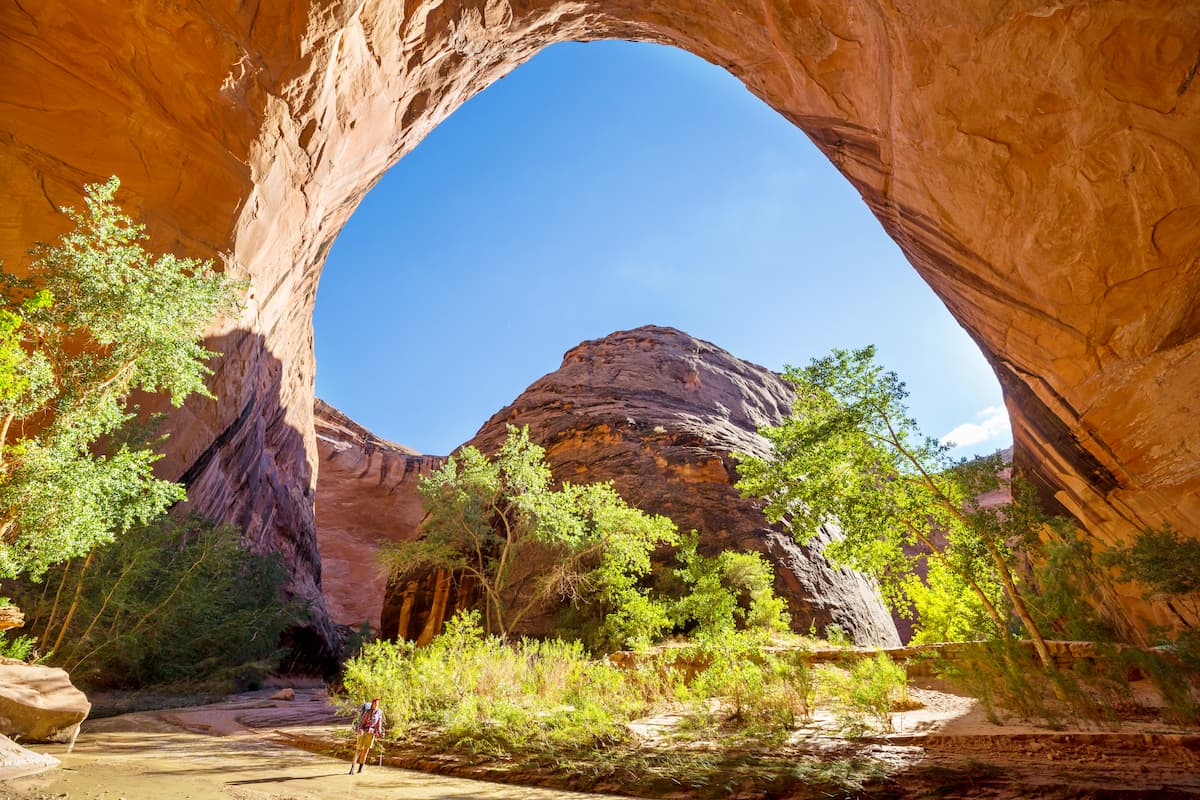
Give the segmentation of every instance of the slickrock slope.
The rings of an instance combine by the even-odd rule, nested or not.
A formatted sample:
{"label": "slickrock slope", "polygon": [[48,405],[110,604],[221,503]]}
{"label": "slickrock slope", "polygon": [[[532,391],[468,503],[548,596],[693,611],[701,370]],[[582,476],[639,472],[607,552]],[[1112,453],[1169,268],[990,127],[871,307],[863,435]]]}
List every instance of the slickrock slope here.
{"label": "slickrock slope", "polygon": [[322,585],[326,608],[333,623],[357,627],[364,621],[378,631],[387,577],[378,552],[389,543],[413,537],[423,512],[416,489],[418,478],[441,466],[445,457],[421,455],[408,448],[381,439],[318,398],[314,410],[320,469],[317,485],[316,524],[321,557]]}
{"label": "slickrock slope", "polygon": [[[320,603],[313,497],[317,451],[313,428],[312,304],[325,252],[359,200],[382,174],[464,101],[554,41],[616,38],[673,44],[732,71],[755,94],[805,131],[855,187],[922,276],[979,343],[1000,376],[1014,424],[1017,463],[1032,471],[1101,543],[1127,540],[1138,528],[1167,521],[1189,534],[1200,530],[1200,418],[1195,407],[1200,368],[1200,140],[1200,4],[1175,0],[1101,0],[1079,4],[1034,0],[804,0],[664,0],[651,4],[600,0],[458,1],[266,0],[236,4],[42,0],[11,4],[0,17],[0,174],[6,193],[0,216],[0,260],[19,269],[25,248],[64,229],[54,206],[79,201],[79,184],[117,174],[126,180],[123,200],[150,225],[155,245],[219,259],[230,272],[253,281],[245,312],[216,329],[218,403],[194,403],[174,415],[165,474],[187,476],[198,509],[243,525],[255,546],[280,550],[293,570],[293,590]],[[1124,597],[1121,606],[1132,626],[1171,622],[1166,610]]]}
{"label": "slickrock slope", "polygon": [[819,552],[796,544],[788,534],[768,526],[757,502],[743,499],[731,484],[737,478],[731,451],[768,455],[766,442],[756,432],[759,426],[779,423],[791,409],[791,389],[772,372],[744,361],[715,346],[672,328],[648,326],[582,343],[565,354],[560,369],[536,381],[509,406],[493,416],[470,442],[487,454],[495,451],[506,435],[507,424],[529,427],[532,438],[544,446],[556,479],[585,483],[611,480],[625,500],[645,510],[670,516],[683,531],[698,529],[702,552],[711,555],[728,548],[762,552],[775,565],[778,593],[787,598],[795,627],[805,631],[814,620],[819,628],[836,621],[861,644],[895,645],[899,642],[894,624],[871,583],[858,574],[830,567]]}

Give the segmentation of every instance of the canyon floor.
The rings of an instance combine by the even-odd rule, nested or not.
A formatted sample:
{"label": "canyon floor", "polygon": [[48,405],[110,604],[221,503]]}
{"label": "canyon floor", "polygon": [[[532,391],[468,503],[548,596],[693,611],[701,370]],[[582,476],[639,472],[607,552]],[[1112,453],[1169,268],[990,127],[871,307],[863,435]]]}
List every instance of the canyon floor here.
{"label": "canyon floor", "polygon": [[[0,775],[0,796],[8,800],[373,800],[380,798],[563,800],[600,796],[432,774],[376,764],[355,776],[346,775],[347,762],[316,752],[345,724],[328,704],[323,689],[301,689],[293,701],[269,700],[269,693],[237,696],[208,706],[129,714],[87,723],[71,754],[64,745],[34,747],[62,760],[61,767],[25,776]],[[1169,798],[1200,797],[1200,733],[1144,722],[1113,731],[1075,729],[1052,732],[1023,725],[992,726],[970,699],[929,692],[923,711],[906,714],[899,734],[861,743],[825,741],[831,755],[876,759],[892,776],[860,789],[816,796],[854,798]],[[422,765],[436,771],[485,774],[437,754],[415,754],[392,762]],[[727,796],[749,798],[809,796],[802,792],[779,795],[740,791],[733,786]],[[510,780],[535,784],[555,782],[553,775],[510,775]],[[682,787],[667,796],[682,798],[691,794]]]}

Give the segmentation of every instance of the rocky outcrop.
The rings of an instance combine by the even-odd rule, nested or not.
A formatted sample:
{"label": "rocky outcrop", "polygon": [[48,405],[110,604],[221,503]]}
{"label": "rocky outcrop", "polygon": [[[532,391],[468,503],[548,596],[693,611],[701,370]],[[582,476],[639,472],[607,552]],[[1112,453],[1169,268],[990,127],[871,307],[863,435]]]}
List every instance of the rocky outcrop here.
{"label": "rocky outcrop", "polygon": [[[187,477],[199,510],[243,525],[249,543],[281,552],[293,571],[292,589],[322,610],[313,506],[317,452],[313,428],[312,306],[324,254],[359,200],[382,174],[464,101],[554,41],[617,38],[673,44],[732,71],[757,96],[805,131],[855,187],[918,271],[980,345],[1001,378],[1016,437],[1016,461],[1102,545],[1126,540],[1141,527],[1168,522],[1192,535],[1200,529],[1200,425],[1193,406],[1200,363],[1200,109],[1200,6],[1175,0],[1103,0],[1082,4],[1021,0],[907,0],[883,4],[867,0],[665,0],[652,4],[589,0],[354,2],[347,0],[274,0],[218,6],[132,0],[118,7],[46,0],[15,5],[0,18],[0,79],[5,107],[0,154],[6,201],[0,213],[0,259],[19,270],[24,249],[63,230],[54,206],[78,201],[80,183],[117,173],[126,180],[123,201],[149,224],[155,245],[213,258],[252,284],[243,314],[217,327],[216,403],[196,401],[173,415],[165,474]],[[1118,604],[1132,631],[1171,620],[1165,609],[1124,596]]]}
{"label": "rocky outcrop", "polygon": [[48,769],[59,765],[61,761],[49,755],[36,753],[17,744],[5,736],[0,735],[0,781]]}
{"label": "rocky outcrop", "polygon": [[779,424],[791,409],[792,391],[775,374],[675,329],[649,326],[582,343],[566,353],[559,369],[533,383],[513,403],[493,416],[469,443],[486,453],[496,452],[510,425],[529,426],[531,437],[545,448],[555,479],[581,483],[611,481],[626,501],[644,510],[671,517],[682,531],[698,530],[701,552],[711,555],[727,549],[761,552],[775,567],[777,592],[787,600],[795,628],[802,631],[836,622],[861,644],[898,645],[896,630],[872,583],[856,573],[831,567],[820,554],[819,543],[829,536],[823,532],[812,547],[799,545],[781,529],[767,525],[759,502],[745,499],[732,487],[736,474],[733,451],[768,456],[766,441],[756,433],[759,426]]}
{"label": "rocky outcrop", "polygon": [[69,741],[90,711],[92,706],[83,693],[74,687],[67,673],[62,669],[30,664],[17,660],[0,657],[0,735],[35,741]]}
{"label": "rocky outcrop", "polygon": [[316,401],[314,413],[320,467],[316,499],[316,520],[322,567],[322,585],[326,609],[334,623],[358,628],[363,622],[378,631],[387,575],[380,553],[388,544],[414,537],[423,512],[416,488],[419,477],[433,471],[445,461],[444,457],[421,455],[408,448],[379,438],[320,399]]}

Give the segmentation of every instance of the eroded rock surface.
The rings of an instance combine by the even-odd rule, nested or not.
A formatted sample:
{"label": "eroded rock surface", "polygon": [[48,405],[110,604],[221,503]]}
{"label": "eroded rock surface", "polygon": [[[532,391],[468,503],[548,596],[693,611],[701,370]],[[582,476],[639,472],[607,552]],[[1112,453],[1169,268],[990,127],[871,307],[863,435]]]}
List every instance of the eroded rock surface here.
{"label": "eroded rock surface", "polygon": [[[166,475],[187,477],[199,510],[242,525],[253,546],[282,552],[292,571],[292,589],[321,609],[320,570],[313,516],[314,473],[312,307],[324,253],[358,201],[382,174],[464,101],[554,41],[616,38],[673,44],[728,69],[759,97],[805,131],[855,187],[922,276],[984,350],[1001,379],[1014,426],[1017,464],[1034,475],[1101,545],[1128,540],[1141,527],[1168,522],[1191,535],[1200,530],[1200,425],[1194,392],[1200,373],[1200,133],[1200,4],[1175,0],[1099,0],[1085,4],[1014,0],[805,0],[666,0],[652,4],[588,0],[362,2],[358,0],[267,0],[237,5],[42,1],[14,4],[0,19],[2,97],[0,259],[19,269],[25,248],[64,229],[54,206],[79,201],[80,183],[118,174],[126,180],[123,202],[149,224],[155,245],[218,258],[230,272],[253,281],[244,314],[212,331],[224,356],[214,377],[219,403],[194,402],[172,416]],[[1109,604],[1134,631],[1172,621],[1164,606],[1144,605],[1123,588]]]}
{"label": "eroded rock surface", "polygon": [[86,696],[72,684],[67,673],[62,669],[40,665],[30,665],[18,660],[0,657],[0,736],[18,737],[25,741],[68,741],[91,710],[91,705]]}
{"label": "eroded rock surface", "polygon": [[408,448],[379,438],[323,401],[317,399],[314,413],[320,468],[317,487],[316,520],[322,563],[322,585],[327,609],[332,622],[357,628],[365,622],[378,631],[387,575],[380,553],[390,543],[414,537],[423,512],[416,489],[418,479],[444,463],[445,457],[421,455]]}
{"label": "eroded rock surface", "polygon": [[[489,454],[497,450],[510,425],[529,426],[531,437],[545,448],[555,479],[581,483],[611,481],[627,502],[649,512],[667,515],[685,532],[694,529],[700,533],[700,551],[709,555],[728,549],[762,552],[775,566],[777,592],[787,599],[794,627],[802,631],[836,622],[861,644],[898,645],[895,627],[873,584],[857,573],[831,567],[818,552],[824,533],[809,547],[796,544],[790,535],[767,524],[758,501],[743,499],[731,484],[737,479],[732,451],[767,456],[767,442],[756,433],[760,426],[779,423],[790,411],[793,393],[775,374],[675,329],[649,326],[582,343],[565,354],[561,367],[532,384],[513,403],[493,416],[469,443]],[[405,617],[398,608],[416,603],[420,609],[432,604],[425,596],[440,598],[440,609],[452,611],[463,598],[433,575],[422,584],[393,588],[388,601],[392,620]],[[415,638],[423,633],[431,612],[424,612],[399,631]]]}

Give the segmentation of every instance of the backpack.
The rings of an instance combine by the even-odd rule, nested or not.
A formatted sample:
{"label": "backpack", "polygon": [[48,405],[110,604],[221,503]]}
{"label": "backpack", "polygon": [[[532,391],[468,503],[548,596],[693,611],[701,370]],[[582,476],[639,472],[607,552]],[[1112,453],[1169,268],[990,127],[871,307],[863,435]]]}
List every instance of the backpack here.
{"label": "backpack", "polygon": [[370,703],[363,703],[359,708],[354,725],[354,729],[355,733],[359,733],[366,713],[370,711]]}

